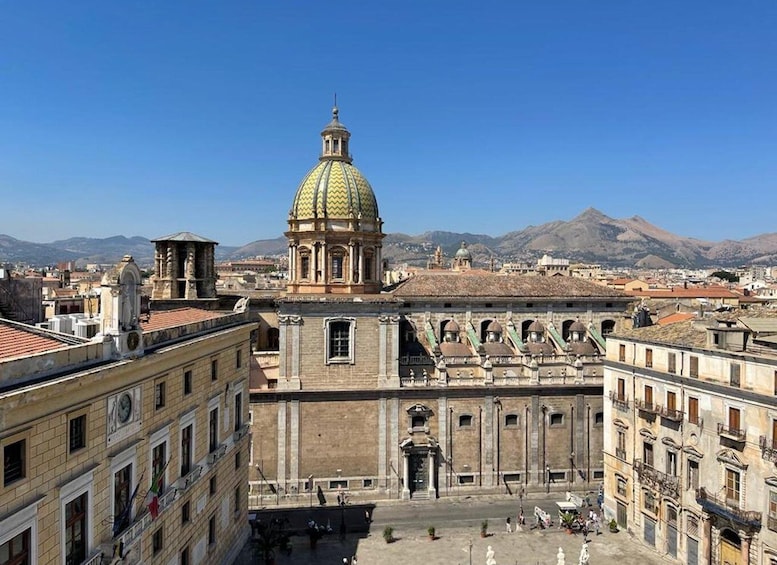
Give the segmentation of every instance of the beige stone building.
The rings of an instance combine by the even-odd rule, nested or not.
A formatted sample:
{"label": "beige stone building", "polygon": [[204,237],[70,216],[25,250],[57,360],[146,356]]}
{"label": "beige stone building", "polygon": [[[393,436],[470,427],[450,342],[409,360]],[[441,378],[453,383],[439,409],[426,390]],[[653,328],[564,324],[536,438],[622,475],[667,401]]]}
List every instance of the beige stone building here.
{"label": "beige stone building", "polygon": [[360,499],[386,498],[419,499],[458,493],[590,489],[602,480],[602,361],[606,336],[624,316],[630,299],[620,292],[570,277],[522,277],[489,273],[472,268],[470,252],[463,245],[449,270],[442,267],[414,275],[390,287],[381,288],[382,224],[375,195],[365,177],[354,167],[347,147],[351,137],[335,110],[332,121],[322,132],[323,149],[319,163],[305,176],[292,200],[288,231],[290,276],[286,294],[261,311],[263,322],[257,337],[251,396],[253,430],[251,462],[252,506],[285,498],[307,504],[314,491],[331,501],[343,490]]}
{"label": "beige stone building", "polygon": [[605,426],[604,430],[605,514],[633,533],[636,539],[687,565],[706,564],[777,565],[777,335],[777,319],[748,312],[735,317],[680,321],[669,325],[617,331],[608,338],[605,366]]}
{"label": "beige stone building", "polygon": [[[248,421],[248,377],[251,325],[245,312],[205,310],[182,306],[152,313],[149,319],[140,321],[140,270],[129,256],[102,278],[102,332],[90,341],[0,319],[0,450],[4,456],[0,483],[0,561],[4,564],[74,564],[143,563],[186,564],[231,562],[247,537]],[[150,511],[152,485],[159,487],[156,518]]]}

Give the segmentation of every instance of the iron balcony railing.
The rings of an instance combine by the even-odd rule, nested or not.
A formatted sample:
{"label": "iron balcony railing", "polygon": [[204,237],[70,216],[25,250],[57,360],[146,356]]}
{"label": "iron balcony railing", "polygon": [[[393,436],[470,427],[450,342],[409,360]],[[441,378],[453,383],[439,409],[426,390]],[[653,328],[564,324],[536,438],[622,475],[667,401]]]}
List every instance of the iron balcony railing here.
{"label": "iron balcony railing", "polygon": [[777,442],[774,441],[774,438],[770,443],[766,436],[760,436],[759,443],[762,453],[762,459],[777,463]]}
{"label": "iron balcony railing", "polygon": [[628,410],[629,404],[628,397],[624,394],[620,394],[616,391],[610,391],[609,397],[614,406],[619,409],[624,410]]}
{"label": "iron balcony railing", "polygon": [[683,420],[684,416],[684,412],[679,410],[673,409],[666,407],[661,407],[661,417],[670,421],[679,422]]}
{"label": "iron balcony railing", "polygon": [[728,518],[743,525],[761,527],[762,515],[761,512],[745,510],[741,509],[732,502],[725,499],[717,497],[709,492],[703,486],[696,491],[696,499],[705,511]]}
{"label": "iron balcony railing", "polygon": [[680,488],[679,477],[664,473],[645,463],[639,459],[634,460],[634,468],[638,475],[641,482],[655,488],[665,495],[675,498],[679,498]]}
{"label": "iron balcony railing", "polygon": [[718,422],[717,429],[719,435],[739,442],[743,442],[746,441],[746,431],[742,429],[735,428],[727,426]]}
{"label": "iron balcony railing", "polygon": [[635,403],[637,409],[642,412],[652,414],[658,414],[661,410],[660,406],[651,402],[647,402],[643,400],[636,400]]}
{"label": "iron balcony railing", "polygon": [[424,355],[405,355],[399,357],[399,365],[435,365],[435,361],[433,357],[428,356]]}

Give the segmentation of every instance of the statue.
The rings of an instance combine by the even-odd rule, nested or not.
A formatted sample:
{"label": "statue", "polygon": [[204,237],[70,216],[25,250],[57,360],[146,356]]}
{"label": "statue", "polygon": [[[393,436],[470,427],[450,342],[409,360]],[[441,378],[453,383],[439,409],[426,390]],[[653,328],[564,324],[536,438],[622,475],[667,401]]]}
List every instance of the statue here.
{"label": "statue", "polygon": [[560,547],[559,547],[557,555],[557,565],[565,565],[565,555],[562,548]]}
{"label": "statue", "polygon": [[496,562],[494,558],[494,552],[492,548],[493,547],[489,545],[487,549],[486,558],[486,565],[496,565]]}
{"label": "statue", "polygon": [[584,542],[582,546],[580,555],[578,565],[587,565],[589,561],[589,556],[588,545]]}

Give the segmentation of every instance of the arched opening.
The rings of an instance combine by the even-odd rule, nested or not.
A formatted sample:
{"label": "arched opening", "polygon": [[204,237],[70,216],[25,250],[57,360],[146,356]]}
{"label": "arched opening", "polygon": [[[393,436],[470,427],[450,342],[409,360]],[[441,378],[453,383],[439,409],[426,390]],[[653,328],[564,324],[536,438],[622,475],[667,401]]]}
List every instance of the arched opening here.
{"label": "arched opening", "polygon": [[444,341],[444,330],[447,323],[451,321],[452,320],[446,318],[441,321],[439,325],[438,331],[438,335],[440,339],[440,341]]}
{"label": "arched opening", "polygon": [[426,351],[418,339],[416,330],[412,322],[406,319],[402,319],[400,322],[400,345],[399,343],[400,356],[413,356],[426,354]]}
{"label": "arched opening", "polygon": [[481,343],[487,342],[488,335],[487,328],[491,322],[490,318],[486,320],[484,320],[480,323],[479,334]]}
{"label": "arched opening", "polygon": [[565,342],[569,340],[570,336],[570,326],[576,321],[574,320],[568,320],[570,319],[563,321],[562,326],[562,337]]}
{"label": "arched opening", "polygon": [[725,564],[726,563],[739,563],[741,558],[741,540],[736,532],[728,528],[725,528],[720,531],[720,558],[719,563]]}
{"label": "arched opening", "polygon": [[521,338],[523,342],[529,341],[529,328],[534,321],[535,320],[525,320],[521,325]]}
{"label": "arched opening", "polygon": [[606,336],[614,332],[615,326],[615,320],[604,320],[601,324],[601,335]]}

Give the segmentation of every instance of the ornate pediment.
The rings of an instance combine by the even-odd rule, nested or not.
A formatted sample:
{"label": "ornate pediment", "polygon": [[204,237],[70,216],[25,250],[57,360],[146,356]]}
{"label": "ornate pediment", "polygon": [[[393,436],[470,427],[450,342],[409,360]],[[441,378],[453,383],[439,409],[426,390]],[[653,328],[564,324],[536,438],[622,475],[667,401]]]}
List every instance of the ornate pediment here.
{"label": "ornate pediment", "polygon": [[613,425],[614,425],[619,428],[624,429],[628,429],[629,427],[628,423],[624,421],[619,418],[617,418],[613,420]]}
{"label": "ornate pediment", "polygon": [[738,457],[736,452],[730,449],[723,449],[718,452],[716,456],[717,460],[722,463],[733,466],[739,469],[744,470],[748,469],[748,464],[745,463]]}
{"label": "ornate pediment", "polygon": [[686,453],[689,458],[700,460],[705,455],[693,446],[686,446],[682,448],[682,452]]}
{"label": "ornate pediment", "polygon": [[650,429],[646,428],[643,428],[639,430],[640,435],[644,438],[651,441],[656,441],[657,437],[656,436]]}
{"label": "ornate pediment", "polygon": [[661,442],[665,445],[676,450],[681,450],[682,446],[676,442],[676,441],[669,437],[662,437]]}
{"label": "ornate pediment", "polygon": [[409,416],[423,416],[428,417],[432,415],[433,411],[428,407],[422,404],[418,403],[408,408],[407,412]]}

